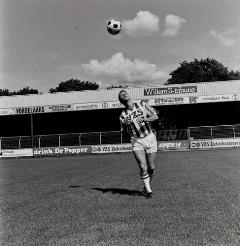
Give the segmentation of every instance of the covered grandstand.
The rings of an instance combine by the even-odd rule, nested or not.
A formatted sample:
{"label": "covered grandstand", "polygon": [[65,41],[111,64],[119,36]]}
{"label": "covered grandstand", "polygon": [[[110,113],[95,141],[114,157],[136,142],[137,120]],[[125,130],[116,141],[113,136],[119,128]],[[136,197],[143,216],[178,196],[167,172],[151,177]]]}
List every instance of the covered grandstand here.
{"label": "covered grandstand", "polygon": [[[118,94],[121,89],[117,89],[73,92],[36,95],[16,96],[6,96],[0,97],[0,106],[1,126],[0,131],[1,149],[33,148],[61,146],[81,146],[103,144],[110,144],[129,143],[129,138],[120,132],[120,126],[118,118],[123,107],[118,101]],[[189,140],[189,129],[196,136],[200,133],[207,138],[213,138],[214,133],[220,134],[219,136],[230,136],[234,137],[238,136],[240,120],[240,80],[230,81],[174,85],[168,85],[128,88],[126,89],[132,96],[136,100],[146,100],[152,106],[158,110],[160,120],[156,123],[153,126],[157,134],[158,141],[181,140]]]}

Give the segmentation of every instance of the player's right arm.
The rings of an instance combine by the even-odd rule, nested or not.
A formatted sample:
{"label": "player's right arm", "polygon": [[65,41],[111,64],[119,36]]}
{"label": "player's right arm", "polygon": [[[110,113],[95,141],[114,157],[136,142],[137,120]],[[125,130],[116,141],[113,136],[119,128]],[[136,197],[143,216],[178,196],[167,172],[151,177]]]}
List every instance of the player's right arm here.
{"label": "player's right arm", "polygon": [[120,123],[126,125],[127,125],[131,124],[131,120],[130,116],[126,117],[125,118],[122,114],[119,119],[120,119]]}
{"label": "player's right arm", "polygon": [[129,118],[124,118],[122,115],[119,117],[121,129],[121,132],[126,131],[128,131],[128,127],[131,122]]}

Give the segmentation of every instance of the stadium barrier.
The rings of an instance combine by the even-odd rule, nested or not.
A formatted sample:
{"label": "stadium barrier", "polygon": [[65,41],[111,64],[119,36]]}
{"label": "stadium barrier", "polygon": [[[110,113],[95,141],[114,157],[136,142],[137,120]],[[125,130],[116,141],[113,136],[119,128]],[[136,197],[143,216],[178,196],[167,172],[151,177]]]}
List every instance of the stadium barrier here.
{"label": "stadium barrier", "polygon": [[[80,133],[62,134],[50,135],[46,135],[34,136],[33,139],[29,136],[9,137],[0,137],[0,149],[11,149],[34,148],[59,147],[72,146],[81,146],[96,145],[117,144],[121,144],[130,143],[130,137],[127,135],[119,131],[112,132],[102,132]],[[172,130],[157,131],[156,136],[158,141],[167,141],[184,140],[188,140],[187,129],[176,129]]]}
{"label": "stadium barrier", "polygon": [[[95,153],[99,154],[104,153],[127,152],[131,151],[130,141],[130,137],[125,135],[118,131],[113,132],[102,132],[80,133],[34,136],[32,139],[30,136],[8,137],[0,137],[0,157],[40,156],[61,155],[74,155],[91,154]],[[175,150],[203,149],[240,147],[240,124],[236,125],[205,126],[195,127],[190,127],[187,129],[178,129],[157,131],[155,132],[158,143],[158,151]]]}
{"label": "stadium barrier", "polygon": [[33,149],[29,148],[30,149],[15,149],[1,150],[0,155],[0,157],[6,158],[21,157],[32,157],[33,155]]}
{"label": "stadium barrier", "polygon": [[231,138],[235,138],[240,137],[240,124],[236,125],[229,125],[209,126],[191,127],[187,128],[189,129],[189,134],[190,138],[194,140],[197,139],[197,140],[204,139],[212,139]]}
{"label": "stadium barrier", "polygon": [[176,140],[174,141],[159,141],[158,144],[158,151],[177,150],[189,150],[190,148],[190,144],[188,140]]}
{"label": "stadium barrier", "polygon": [[222,139],[221,139],[203,140],[191,141],[190,146],[191,149],[210,149],[223,148],[227,148],[240,147],[240,138],[234,138],[232,139],[226,138]]}

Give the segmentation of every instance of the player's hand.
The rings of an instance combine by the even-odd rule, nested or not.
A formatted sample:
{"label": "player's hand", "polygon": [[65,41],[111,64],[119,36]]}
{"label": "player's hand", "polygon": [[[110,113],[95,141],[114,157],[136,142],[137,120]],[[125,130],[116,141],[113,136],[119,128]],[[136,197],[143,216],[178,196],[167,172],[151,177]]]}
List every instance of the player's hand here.
{"label": "player's hand", "polygon": [[138,119],[140,123],[146,121],[147,118],[144,116],[142,115],[138,117]]}
{"label": "player's hand", "polygon": [[129,125],[131,123],[131,119],[129,118],[125,118],[123,122],[124,124]]}

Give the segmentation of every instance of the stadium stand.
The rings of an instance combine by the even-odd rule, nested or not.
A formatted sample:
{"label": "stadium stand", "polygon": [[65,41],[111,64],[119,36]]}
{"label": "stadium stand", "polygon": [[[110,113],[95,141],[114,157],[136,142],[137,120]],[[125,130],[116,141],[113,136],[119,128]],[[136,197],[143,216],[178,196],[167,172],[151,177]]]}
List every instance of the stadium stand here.
{"label": "stadium stand", "polygon": [[[121,133],[118,118],[122,110],[122,106],[118,101],[118,93],[119,89],[73,92],[36,95],[16,96],[6,96],[0,97],[0,115],[1,119],[0,136],[0,149],[6,149],[33,148],[46,147],[115,144],[129,143],[129,137]],[[229,138],[235,138],[240,136],[240,120],[239,116],[240,104],[240,80],[229,81],[175,85],[167,85],[130,88],[126,88],[135,100],[145,100],[159,112],[159,121],[153,125],[157,136],[158,141],[168,141],[198,139]]]}

